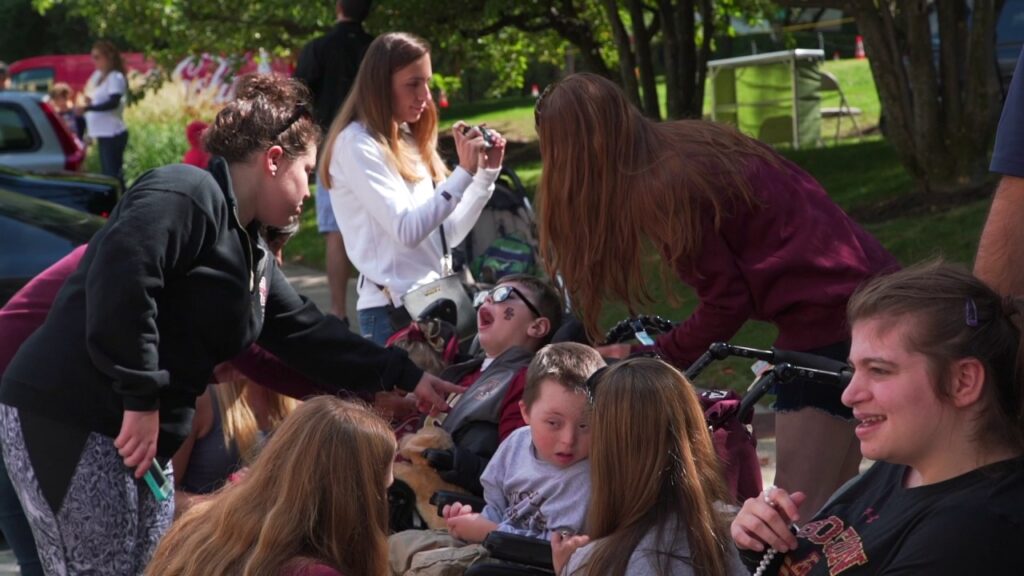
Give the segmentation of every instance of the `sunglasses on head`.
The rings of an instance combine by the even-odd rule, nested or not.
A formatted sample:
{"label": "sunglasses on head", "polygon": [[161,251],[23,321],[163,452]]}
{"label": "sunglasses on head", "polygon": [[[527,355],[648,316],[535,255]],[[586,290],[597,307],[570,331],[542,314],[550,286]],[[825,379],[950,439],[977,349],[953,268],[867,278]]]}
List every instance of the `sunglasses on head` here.
{"label": "sunglasses on head", "polygon": [[475,303],[476,307],[482,306],[488,296],[493,303],[500,303],[504,302],[514,295],[525,304],[530,311],[538,318],[544,317],[539,310],[520,290],[509,284],[503,284],[495,287],[488,291],[477,294]]}

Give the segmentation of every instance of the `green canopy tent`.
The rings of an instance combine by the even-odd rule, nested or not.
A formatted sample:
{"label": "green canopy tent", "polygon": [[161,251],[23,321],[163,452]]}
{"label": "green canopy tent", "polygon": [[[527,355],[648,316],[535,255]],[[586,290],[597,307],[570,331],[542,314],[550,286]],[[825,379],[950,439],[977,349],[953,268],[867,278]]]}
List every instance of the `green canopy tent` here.
{"label": "green canopy tent", "polygon": [[738,127],[740,131],[770,144],[787,143],[798,149],[817,145],[820,141],[821,119],[820,94],[821,76],[819,65],[824,57],[824,51],[813,49],[797,49],[792,50],[708,61],[708,76],[711,83],[711,120],[728,123]]}

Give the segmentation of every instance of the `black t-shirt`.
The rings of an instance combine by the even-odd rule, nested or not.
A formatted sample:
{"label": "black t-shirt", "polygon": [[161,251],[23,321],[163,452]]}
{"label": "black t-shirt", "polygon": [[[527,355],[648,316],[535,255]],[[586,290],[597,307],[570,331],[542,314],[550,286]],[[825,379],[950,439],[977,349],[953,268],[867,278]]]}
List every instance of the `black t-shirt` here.
{"label": "black t-shirt", "polygon": [[1017,458],[984,467],[944,482],[908,489],[903,487],[903,480],[908,470],[906,466],[878,463],[809,522],[801,526],[798,536],[799,547],[776,561],[769,573],[784,576],[926,575],[941,576],[1024,574],[1024,458]]}
{"label": "black t-shirt", "polygon": [[301,52],[294,76],[304,82],[312,93],[314,103],[316,120],[324,132],[324,137],[336,114],[342,105],[355,80],[362,59],[373,37],[364,31],[360,23],[346,21],[337,23],[329,33],[308,43]]}

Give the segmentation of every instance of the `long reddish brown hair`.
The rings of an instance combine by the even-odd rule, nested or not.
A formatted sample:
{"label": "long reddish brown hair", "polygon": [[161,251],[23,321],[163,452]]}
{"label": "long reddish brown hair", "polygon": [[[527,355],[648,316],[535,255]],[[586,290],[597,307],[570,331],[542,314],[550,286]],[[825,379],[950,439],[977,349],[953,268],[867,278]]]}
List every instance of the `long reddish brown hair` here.
{"label": "long reddish brown hair", "polygon": [[598,333],[597,322],[605,298],[613,297],[624,302],[631,311],[652,300],[643,262],[652,247],[661,251],[664,265],[686,264],[697,253],[705,226],[719,227],[723,215],[741,204],[756,205],[751,183],[745,178],[746,159],[756,157],[778,162],[777,156],[761,144],[724,125],[694,119],[659,124],[644,117],[613,82],[593,74],[573,74],[551,86],[537,103],[536,122],[543,168],[538,191],[541,253],[550,274],[561,273],[569,296],[582,313],[583,322],[592,338]]}
{"label": "long reddish brown hair", "polygon": [[276,430],[242,482],[228,485],[209,499],[194,506],[177,520],[158,546],[146,571],[146,576],[198,576],[210,574],[246,576],[278,576],[294,566],[317,562],[351,575],[386,576],[388,515],[387,484],[397,444],[389,425],[370,408],[329,396],[320,396],[302,403]]}

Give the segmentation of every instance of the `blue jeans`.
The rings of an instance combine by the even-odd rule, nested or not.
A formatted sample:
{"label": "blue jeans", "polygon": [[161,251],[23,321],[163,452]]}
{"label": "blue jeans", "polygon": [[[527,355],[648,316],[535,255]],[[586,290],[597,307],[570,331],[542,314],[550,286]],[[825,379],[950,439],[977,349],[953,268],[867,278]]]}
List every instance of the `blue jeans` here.
{"label": "blue jeans", "polygon": [[2,456],[0,454],[0,529],[14,553],[23,576],[43,576],[43,572],[36,548],[35,541],[15,489],[8,475]]}
{"label": "blue jeans", "polygon": [[119,134],[111,137],[99,137],[96,139],[98,143],[99,149],[101,168],[101,172],[105,175],[119,179],[124,186],[123,173],[123,162],[128,140],[128,134],[127,130]]}
{"label": "blue jeans", "polygon": [[376,307],[358,310],[358,317],[360,330],[363,337],[368,339],[382,346],[386,344],[387,339],[393,334],[393,331],[387,307]]}

